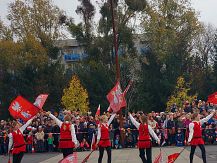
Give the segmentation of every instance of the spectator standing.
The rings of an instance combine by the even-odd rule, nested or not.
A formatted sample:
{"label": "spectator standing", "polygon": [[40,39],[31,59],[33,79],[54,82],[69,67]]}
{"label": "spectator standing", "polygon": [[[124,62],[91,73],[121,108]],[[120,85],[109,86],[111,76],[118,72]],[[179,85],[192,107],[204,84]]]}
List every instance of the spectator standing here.
{"label": "spectator standing", "polygon": [[44,138],[45,134],[44,134],[42,126],[40,126],[38,127],[38,131],[35,135],[37,144],[37,152],[44,152]]}

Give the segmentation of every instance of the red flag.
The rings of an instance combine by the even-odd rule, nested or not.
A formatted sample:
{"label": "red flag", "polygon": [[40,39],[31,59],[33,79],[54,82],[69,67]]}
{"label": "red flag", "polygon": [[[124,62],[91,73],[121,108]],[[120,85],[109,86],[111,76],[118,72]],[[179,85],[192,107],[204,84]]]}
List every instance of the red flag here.
{"label": "red flag", "polygon": [[77,152],[73,152],[75,153],[69,155],[58,162],[59,163],[78,163],[78,161]]}
{"label": "red flag", "polygon": [[99,117],[100,113],[100,103],[97,109],[96,115],[98,115]]}
{"label": "red flag", "polygon": [[157,155],[154,161],[154,163],[162,163],[163,161],[162,154],[161,150],[159,154],[160,155]]}
{"label": "red flag", "polygon": [[93,134],[91,145],[91,150],[96,150],[96,145],[95,134]]}
{"label": "red flag", "polygon": [[39,109],[27,100],[21,96],[19,96],[13,101],[12,102],[9,108],[9,111],[12,117],[16,119],[20,118],[21,119],[25,121],[27,121],[37,114],[39,111]]}
{"label": "red flag", "polygon": [[128,84],[123,93],[124,96],[126,96],[126,94],[131,86],[132,86],[133,82],[134,81],[130,80],[129,84]]}
{"label": "red flag", "polygon": [[110,104],[110,106],[114,112],[118,112],[121,108],[126,107],[126,101],[121,89],[120,82],[117,82],[113,89],[108,93],[107,98]]}
{"label": "red flag", "polygon": [[85,158],[82,162],[82,163],[86,163],[88,160],[90,156],[94,151],[93,149]]}
{"label": "red flag", "polygon": [[110,106],[110,104],[108,108],[107,107],[107,112],[112,112],[112,110]]}
{"label": "red flag", "polygon": [[168,163],[174,163],[177,158],[179,157],[180,153],[175,153],[173,154],[168,156]]}
{"label": "red flag", "polygon": [[36,99],[34,103],[34,105],[41,109],[42,109],[45,102],[48,97],[48,94],[40,94]]}

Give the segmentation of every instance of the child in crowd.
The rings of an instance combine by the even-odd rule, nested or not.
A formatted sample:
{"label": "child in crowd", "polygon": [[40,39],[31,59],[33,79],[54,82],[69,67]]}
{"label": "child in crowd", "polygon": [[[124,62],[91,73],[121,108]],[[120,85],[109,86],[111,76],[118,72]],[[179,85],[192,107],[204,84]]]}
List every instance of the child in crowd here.
{"label": "child in crowd", "polygon": [[32,132],[29,132],[29,133],[26,139],[27,146],[25,147],[27,147],[27,151],[28,153],[32,153],[32,151],[33,139]]}
{"label": "child in crowd", "polygon": [[47,138],[48,144],[48,152],[53,152],[53,144],[54,138],[52,133],[49,133],[48,136],[48,140]]}
{"label": "child in crowd", "polygon": [[117,134],[115,138],[114,145],[115,149],[119,149],[120,147],[120,136],[118,135]]}
{"label": "child in crowd", "polygon": [[133,146],[133,136],[130,128],[128,128],[126,132],[126,147],[130,147],[131,149]]}
{"label": "child in crowd", "polygon": [[184,136],[184,132],[179,128],[178,127],[177,133],[175,138],[176,140],[176,146],[180,147],[183,146],[184,146],[184,138],[185,140]]}
{"label": "child in crowd", "polygon": [[90,146],[84,137],[81,143],[80,142],[80,147],[81,151],[86,151],[90,149]]}

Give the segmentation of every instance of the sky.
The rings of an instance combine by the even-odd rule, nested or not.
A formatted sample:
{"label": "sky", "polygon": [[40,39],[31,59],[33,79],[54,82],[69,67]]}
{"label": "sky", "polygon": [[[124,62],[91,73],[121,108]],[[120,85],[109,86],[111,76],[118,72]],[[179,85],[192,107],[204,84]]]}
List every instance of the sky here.
{"label": "sky", "polygon": [[[198,12],[200,12],[200,16],[199,19],[207,24],[209,23],[215,25],[213,26],[217,27],[217,10],[216,8],[217,4],[217,0],[191,0],[192,4],[192,7]],[[73,17],[75,20],[75,22],[80,22],[81,19],[80,18],[75,12],[76,9],[78,4],[78,0],[53,0],[54,3],[58,6],[65,11],[66,11],[67,15]],[[6,21],[7,9],[8,3],[15,1],[16,0],[0,0],[0,16],[3,21]],[[96,5],[97,5],[96,1],[101,1],[99,0],[90,0]],[[99,15],[97,12],[96,17],[99,17]]]}

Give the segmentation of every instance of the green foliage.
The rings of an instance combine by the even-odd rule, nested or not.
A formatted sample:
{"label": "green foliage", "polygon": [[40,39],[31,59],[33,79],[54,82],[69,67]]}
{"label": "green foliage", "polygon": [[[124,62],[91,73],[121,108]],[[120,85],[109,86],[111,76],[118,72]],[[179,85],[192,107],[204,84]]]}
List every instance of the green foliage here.
{"label": "green foliage", "polygon": [[175,104],[179,107],[182,107],[185,101],[189,101],[191,103],[196,96],[197,98],[197,95],[190,96],[189,93],[190,89],[189,84],[186,83],[184,78],[180,76],[177,80],[177,84],[174,91],[170,97],[169,98],[167,103],[167,107],[168,109],[174,104]]}
{"label": "green foliage", "polygon": [[80,82],[79,78],[75,75],[72,78],[72,79],[68,88],[65,88],[63,92],[64,92],[62,98],[62,103],[65,107],[68,110],[75,111],[79,110],[81,113],[85,114],[87,113],[89,109],[88,104],[89,106],[88,98],[88,94],[86,90],[87,89],[84,89]]}

